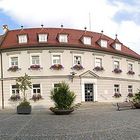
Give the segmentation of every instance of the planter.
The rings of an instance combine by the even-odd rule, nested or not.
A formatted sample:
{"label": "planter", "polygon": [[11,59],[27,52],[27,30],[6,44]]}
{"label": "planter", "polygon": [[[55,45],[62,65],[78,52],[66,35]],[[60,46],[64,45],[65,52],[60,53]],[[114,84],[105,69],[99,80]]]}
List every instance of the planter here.
{"label": "planter", "polygon": [[17,114],[31,114],[31,106],[17,106]]}
{"label": "planter", "polygon": [[134,103],[134,106],[138,109],[140,109],[140,103]]}
{"label": "planter", "polygon": [[51,107],[50,109],[54,114],[59,115],[68,115],[74,111],[73,107],[72,109],[68,109],[64,110],[62,108],[62,110]]}

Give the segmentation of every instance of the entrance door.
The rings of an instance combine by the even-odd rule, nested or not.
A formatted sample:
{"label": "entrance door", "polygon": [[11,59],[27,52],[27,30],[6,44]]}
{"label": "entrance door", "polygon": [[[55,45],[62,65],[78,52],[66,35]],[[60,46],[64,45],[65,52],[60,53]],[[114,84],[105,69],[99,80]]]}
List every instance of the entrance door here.
{"label": "entrance door", "polygon": [[85,84],[85,101],[89,102],[87,101],[93,101],[93,84]]}

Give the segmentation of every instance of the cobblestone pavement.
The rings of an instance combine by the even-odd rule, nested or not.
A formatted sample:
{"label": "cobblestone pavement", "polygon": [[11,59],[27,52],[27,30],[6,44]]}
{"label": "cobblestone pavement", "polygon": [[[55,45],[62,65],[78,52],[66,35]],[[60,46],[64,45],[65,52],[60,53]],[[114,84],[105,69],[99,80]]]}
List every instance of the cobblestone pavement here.
{"label": "cobblestone pavement", "polygon": [[77,110],[70,115],[64,115],[60,116],[58,115],[54,115],[47,109],[33,109],[32,114],[30,115],[19,115],[15,113],[15,110],[0,110],[0,140],[140,140],[140,110],[134,109],[124,110],[120,111],[116,111],[116,107],[111,104],[90,103],[92,104],[84,104]]}

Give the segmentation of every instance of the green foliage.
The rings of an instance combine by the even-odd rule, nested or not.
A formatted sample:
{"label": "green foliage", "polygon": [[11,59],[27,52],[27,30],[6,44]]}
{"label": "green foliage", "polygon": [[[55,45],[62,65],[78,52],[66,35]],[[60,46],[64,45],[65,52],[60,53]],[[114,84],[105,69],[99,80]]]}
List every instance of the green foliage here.
{"label": "green foliage", "polygon": [[26,101],[26,95],[25,91],[29,89],[30,88],[32,88],[32,85],[30,76],[28,76],[25,72],[25,75],[17,78],[16,80],[16,84],[19,89],[23,94],[24,101]]}
{"label": "green foliage", "polygon": [[55,107],[59,109],[68,109],[72,108],[73,103],[76,97],[75,93],[71,91],[70,92],[69,85],[64,82],[60,83],[59,82],[58,88],[54,88],[51,92],[51,98],[54,102],[55,103]]}
{"label": "green foliage", "polygon": [[28,101],[24,101],[20,103],[19,106],[30,106],[30,103]]}
{"label": "green foliage", "polygon": [[138,88],[138,92],[133,96],[133,102],[138,103],[140,103],[140,90]]}

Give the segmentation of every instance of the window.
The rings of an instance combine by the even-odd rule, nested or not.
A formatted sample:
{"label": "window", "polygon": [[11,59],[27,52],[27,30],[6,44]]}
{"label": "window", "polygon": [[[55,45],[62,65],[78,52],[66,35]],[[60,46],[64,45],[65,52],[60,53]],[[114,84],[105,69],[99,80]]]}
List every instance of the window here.
{"label": "window", "polygon": [[33,55],[32,57],[31,55],[32,62],[31,60],[32,64],[33,65],[39,65],[40,63],[39,55]]}
{"label": "window", "polygon": [[54,84],[54,89],[58,89],[59,87],[59,83],[55,83],[57,84]]}
{"label": "window", "polygon": [[133,64],[132,63],[128,63],[128,71],[133,71]]}
{"label": "window", "polygon": [[114,93],[120,93],[120,86],[116,84],[114,86]]}
{"label": "window", "polygon": [[12,87],[12,95],[19,95],[19,90],[17,86],[15,85],[10,86]]}
{"label": "window", "polygon": [[105,40],[101,40],[100,45],[101,43],[101,47],[103,47],[107,48],[107,41]]}
{"label": "window", "polygon": [[41,94],[41,91],[40,84],[33,84],[33,88],[32,91],[33,89],[33,94]]}
{"label": "window", "polygon": [[102,59],[100,58],[96,58],[95,61],[95,67],[102,67]]}
{"label": "window", "polygon": [[18,57],[11,57],[11,66],[18,66]]}
{"label": "window", "polygon": [[133,89],[132,85],[128,85],[128,93],[133,93]]}
{"label": "window", "polygon": [[119,69],[119,61],[114,61],[114,69]]}
{"label": "window", "polygon": [[55,64],[61,64],[61,55],[53,55],[53,59],[52,57],[53,61],[52,59],[53,66]]}
{"label": "window", "polygon": [[74,56],[74,65],[81,65],[81,56]]}
{"label": "window", "polygon": [[91,37],[84,37],[83,39],[83,43],[87,45],[91,45]]}
{"label": "window", "polygon": [[27,35],[18,35],[18,39],[19,43],[27,43]]}
{"label": "window", "polygon": [[39,40],[39,42],[47,42],[47,34],[38,34]]}
{"label": "window", "polygon": [[115,47],[117,50],[121,50],[121,44],[117,43],[115,43]]}
{"label": "window", "polygon": [[59,42],[66,43],[68,42],[67,36],[69,35],[61,34],[59,36]]}

